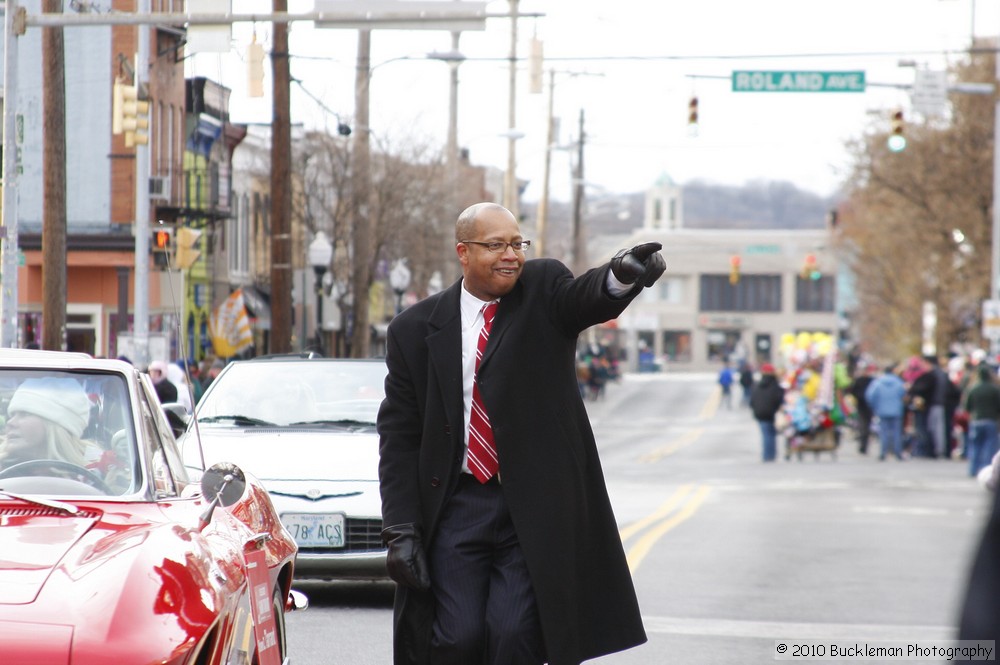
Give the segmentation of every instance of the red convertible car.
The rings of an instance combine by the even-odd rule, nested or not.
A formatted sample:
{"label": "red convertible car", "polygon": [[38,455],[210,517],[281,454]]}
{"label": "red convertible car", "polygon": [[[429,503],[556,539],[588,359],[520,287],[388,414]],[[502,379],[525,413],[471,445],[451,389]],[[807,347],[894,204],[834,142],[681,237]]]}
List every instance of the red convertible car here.
{"label": "red convertible car", "polygon": [[181,463],[172,432],[148,376],[122,361],[93,359],[77,354],[1,349],[0,360],[0,663],[63,665],[150,664],[191,665],[236,664],[279,665],[286,662],[284,612],[307,605],[304,596],[290,590],[297,545],[283,527],[260,483],[231,464],[219,463],[206,470],[187,468]]}

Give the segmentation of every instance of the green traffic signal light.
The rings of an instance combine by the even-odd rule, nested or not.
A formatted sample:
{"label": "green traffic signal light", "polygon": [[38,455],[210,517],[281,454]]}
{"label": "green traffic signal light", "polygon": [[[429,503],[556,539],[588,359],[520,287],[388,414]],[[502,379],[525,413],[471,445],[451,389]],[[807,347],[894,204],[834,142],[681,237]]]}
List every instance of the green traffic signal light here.
{"label": "green traffic signal light", "polygon": [[887,140],[887,144],[890,151],[895,152],[900,152],[906,148],[907,142],[904,133],[904,120],[902,111],[896,111],[892,117],[892,127],[891,132]]}

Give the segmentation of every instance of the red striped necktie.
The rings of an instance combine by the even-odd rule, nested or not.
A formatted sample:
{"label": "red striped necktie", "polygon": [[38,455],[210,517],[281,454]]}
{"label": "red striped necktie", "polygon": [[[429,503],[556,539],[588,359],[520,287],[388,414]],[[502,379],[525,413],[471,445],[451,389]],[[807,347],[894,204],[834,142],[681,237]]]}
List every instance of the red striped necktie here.
{"label": "red striped necktie", "polygon": [[480,395],[478,384],[478,371],[491,329],[498,303],[490,303],[483,308],[484,323],[478,339],[475,368],[476,372],[473,388],[472,405],[469,428],[468,463],[470,470],[480,483],[486,483],[499,469],[498,459],[491,425]]}

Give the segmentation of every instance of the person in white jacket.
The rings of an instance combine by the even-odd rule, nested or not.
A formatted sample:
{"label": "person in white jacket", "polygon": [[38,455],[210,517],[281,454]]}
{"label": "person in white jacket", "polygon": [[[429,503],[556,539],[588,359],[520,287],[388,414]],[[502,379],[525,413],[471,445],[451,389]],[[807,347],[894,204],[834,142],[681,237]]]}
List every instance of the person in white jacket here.
{"label": "person in white jacket", "polygon": [[187,382],[184,372],[179,366],[174,363],[167,363],[167,378],[177,389],[178,401],[185,409],[188,414],[193,413],[193,407],[190,387]]}

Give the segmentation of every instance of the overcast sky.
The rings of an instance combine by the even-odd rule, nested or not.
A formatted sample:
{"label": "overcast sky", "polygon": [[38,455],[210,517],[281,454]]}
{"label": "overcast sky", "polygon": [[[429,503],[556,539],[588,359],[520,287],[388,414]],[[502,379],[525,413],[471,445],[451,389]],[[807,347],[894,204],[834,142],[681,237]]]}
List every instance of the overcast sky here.
{"label": "overcast sky", "polygon": [[[972,38],[1000,34],[1000,2],[994,0],[594,0],[520,0],[520,12],[545,14],[544,18],[522,18],[518,25],[519,56],[527,58],[532,37],[543,41],[547,69],[556,69],[555,114],[561,121],[560,141],[566,145],[576,137],[581,108],[585,115],[585,179],[594,192],[642,192],[664,172],[680,183],[698,180],[737,185],[756,180],[784,180],[821,195],[832,195],[842,181],[848,164],[845,142],[875,128],[887,129],[891,113],[901,107],[911,120],[909,93],[893,85],[913,83],[913,68],[899,66],[902,59],[937,70],[961,58]],[[448,120],[448,66],[422,56],[451,49],[449,32],[375,30],[372,39],[371,124],[375,133],[400,140],[409,135],[444,143]],[[506,59],[510,44],[510,20],[489,19],[485,31],[462,33],[460,51],[469,59],[461,65],[458,121],[459,143],[470,150],[472,162],[506,168],[509,86]],[[292,77],[328,108],[348,119],[353,115],[356,31],[320,30],[305,22],[293,24],[290,39]],[[265,99],[251,99],[246,96],[245,53],[253,34],[270,51],[270,24],[236,25],[230,54],[197,54],[188,59],[188,74],[208,76],[232,88],[231,119],[235,122],[270,122],[270,62],[265,62]],[[862,93],[733,93],[730,79],[734,70],[863,70],[868,85]],[[537,200],[543,173],[548,91],[530,95],[526,61],[517,85],[518,175],[531,181],[525,198]],[[336,119],[293,84],[292,121],[309,127],[336,126]],[[570,152],[557,149],[552,158],[552,197],[569,199]],[[233,0],[233,12],[268,12],[271,0]],[[688,101],[698,96],[700,121],[696,135],[687,126]],[[507,13],[510,3],[500,0],[487,4],[490,13]],[[311,11],[312,1],[290,0],[290,11]]]}

